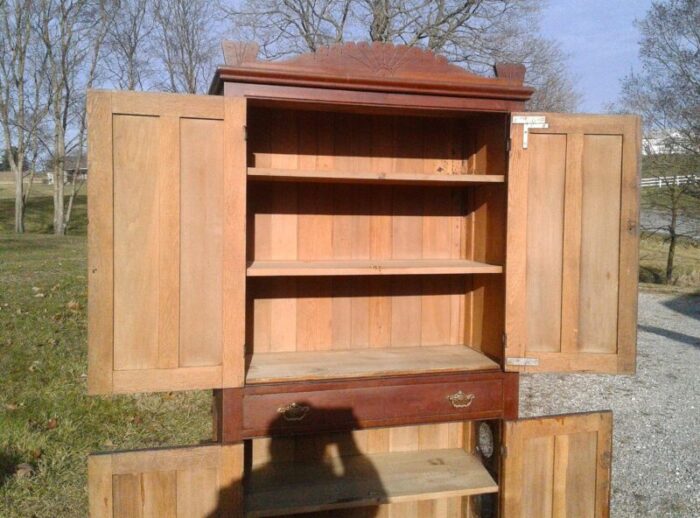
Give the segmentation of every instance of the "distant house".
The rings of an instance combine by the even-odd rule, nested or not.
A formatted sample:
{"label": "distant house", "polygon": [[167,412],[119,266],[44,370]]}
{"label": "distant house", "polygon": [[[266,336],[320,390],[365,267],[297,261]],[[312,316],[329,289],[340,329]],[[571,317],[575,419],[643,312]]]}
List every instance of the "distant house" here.
{"label": "distant house", "polygon": [[[80,162],[78,165],[78,159],[77,155],[69,155],[64,158],[63,166],[64,174],[64,183],[71,183],[73,180],[73,175],[76,175],[76,181],[83,181],[87,179],[87,157],[83,154],[80,158]],[[50,167],[47,167],[47,173],[46,175],[48,184],[54,184],[54,174]]]}

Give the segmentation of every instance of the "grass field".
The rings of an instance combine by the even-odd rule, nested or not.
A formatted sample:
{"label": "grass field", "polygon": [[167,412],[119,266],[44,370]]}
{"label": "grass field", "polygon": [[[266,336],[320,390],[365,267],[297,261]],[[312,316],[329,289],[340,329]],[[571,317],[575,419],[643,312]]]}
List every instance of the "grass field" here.
{"label": "grass field", "polygon": [[[13,208],[10,189],[0,186],[0,378],[2,385],[0,392],[0,517],[74,517],[87,515],[86,457],[89,452],[171,445],[186,445],[208,440],[211,431],[210,396],[208,391],[127,397],[86,397],[86,214],[85,195],[79,197],[68,236],[59,238],[49,235],[52,203],[46,185],[34,192],[42,195],[30,200],[27,216],[27,235],[17,237],[11,233]],[[699,281],[700,250],[696,244],[684,243],[678,250],[679,283],[697,288]],[[642,271],[662,272],[665,264],[664,244],[659,240],[644,240],[641,249]]]}
{"label": "grass field", "polygon": [[[0,198],[0,367],[0,517],[78,517],[87,515],[86,457],[89,452],[159,446],[197,444],[211,435],[210,392],[196,392],[127,397],[86,397],[86,264],[85,205],[82,197],[76,216],[75,235],[58,238],[48,235],[29,234],[17,237],[4,231],[11,222],[11,200]],[[29,230],[45,230],[50,219],[51,198],[33,200],[29,208],[39,208],[41,213],[28,215]]]}

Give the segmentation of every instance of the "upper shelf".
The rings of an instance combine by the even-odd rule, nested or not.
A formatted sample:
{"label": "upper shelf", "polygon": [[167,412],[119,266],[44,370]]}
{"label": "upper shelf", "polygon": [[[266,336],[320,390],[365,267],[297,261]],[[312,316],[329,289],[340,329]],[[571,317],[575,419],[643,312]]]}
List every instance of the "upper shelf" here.
{"label": "upper shelf", "polygon": [[336,260],[314,261],[285,261],[281,260],[255,261],[250,264],[247,269],[247,277],[309,276],[415,275],[466,274],[497,274],[503,271],[502,266],[461,259],[417,259],[413,260]]}
{"label": "upper shelf", "polygon": [[456,186],[474,184],[503,183],[505,179],[504,175],[471,174],[451,174],[397,173],[355,172],[284,169],[262,168],[248,167],[247,172],[248,180],[287,181],[324,182],[333,183],[378,183],[406,185],[427,185]]}
{"label": "upper shelf", "polygon": [[292,514],[368,506],[380,504],[417,501],[446,497],[475,495],[498,492],[498,486],[486,469],[476,457],[460,449],[446,449],[403,452],[382,453],[330,458],[322,462],[291,462],[275,464],[260,470],[252,470],[246,493],[246,517],[288,516]]}

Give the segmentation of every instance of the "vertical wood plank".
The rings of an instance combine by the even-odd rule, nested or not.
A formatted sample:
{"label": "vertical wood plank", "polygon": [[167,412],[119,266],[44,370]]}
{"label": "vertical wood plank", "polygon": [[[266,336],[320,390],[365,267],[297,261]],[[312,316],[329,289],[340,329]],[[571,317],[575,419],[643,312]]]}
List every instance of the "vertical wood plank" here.
{"label": "vertical wood plank", "polygon": [[582,206],[580,303],[581,307],[579,351],[613,354],[617,352],[617,330],[619,286],[619,265],[620,205],[622,161],[622,135],[585,135],[584,142],[583,173],[584,177]]}
{"label": "vertical wood plank", "polygon": [[213,468],[198,468],[193,467],[190,469],[177,471],[177,518],[207,518],[218,515],[219,489],[217,470]]}
{"label": "vertical wood plank", "polygon": [[530,134],[529,139],[530,166],[529,173],[527,223],[529,231],[527,241],[527,316],[528,328],[527,341],[529,350],[538,351],[559,351],[561,332],[561,300],[563,237],[563,218],[564,188],[566,165],[566,136]]}
{"label": "vertical wood plank", "polygon": [[224,162],[223,121],[183,119],[181,123],[181,212],[180,227],[181,231],[180,312],[180,346],[179,365],[184,366],[217,365],[222,363],[223,308],[222,277],[225,269],[223,261],[224,187]]}
{"label": "vertical wood plank", "polygon": [[636,116],[626,116],[625,121],[623,138],[620,216],[620,251],[617,354],[618,358],[617,373],[631,374],[635,373],[636,363],[637,303],[639,256],[639,229],[640,179],[641,173],[639,159],[641,155],[641,119]]}
{"label": "vertical wood plank", "polygon": [[88,490],[89,514],[91,518],[113,518],[112,472],[111,455],[93,455],[88,458]]}
{"label": "vertical wood plank", "polygon": [[87,185],[89,201],[88,208],[88,369],[88,394],[108,393],[112,391],[113,349],[114,342],[113,327],[113,249],[114,245],[113,226],[113,164],[111,96],[110,92],[101,92],[89,91],[87,104],[88,142],[88,167],[91,173]]}
{"label": "vertical wood plank", "polygon": [[585,432],[568,435],[558,436],[555,440],[555,465],[553,503],[553,516],[575,516],[585,518],[594,518],[596,508],[596,473],[597,451],[597,434],[593,432]]}
{"label": "vertical wood plank", "polygon": [[113,476],[113,516],[116,518],[144,518],[143,511],[144,501],[144,496],[141,490],[141,483],[142,479],[141,474],[121,474]]}
{"label": "vertical wood plank", "polygon": [[176,471],[149,471],[141,474],[141,487],[139,488],[142,495],[143,506],[142,511],[143,518],[152,518],[173,517],[177,516],[177,496]]}
{"label": "vertical wood plank", "polygon": [[160,254],[159,225],[160,208],[159,197],[159,142],[160,126],[158,118],[126,115],[115,115],[113,119],[114,165],[114,213],[120,216],[114,220],[114,321],[120,324],[114,328],[114,369],[118,370],[154,368],[158,367],[160,294],[159,277]]}
{"label": "vertical wood plank", "polygon": [[564,210],[562,284],[561,352],[569,352],[576,351],[578,343],[579,321],[579,300],[581,244],[583,169],[584,135],[580,133],[572,133],[567,136],[566,159],[566,171],[564,201]]}
{"label": "vertical wood plank", "polygon": [[[511,146],[507,176],[508,185],[507,218],[507,259],[505,267],[506,286],[505,323],[507,340],[504,353],[505,357],[525,357],[527,339],[527,253],[529,158],[528,152],[522,148],[523,132],[522,125],[511,124]],[[505,363],[505,370],[514,370]]]}
{"label": "vertical wood plank", "polygon": [[245,357],[246,263],[246,187],[246,150],[245,135],[246,113],[246,100],[242,98],[232,98],[226,97],[224,101],[224,147],[223,151],[224,171],[223,185],[224,195],[223,246],[223,262],[226,266],[222,275],[222,335],[223,339],[222,360],[222,388],[242,386],[244,379]]}
{"label": "vertical wood plank", "polygon": [[[180,221],[181,146],[180,135],[180,117],[171,115],[158,117],[158,170],[152,172],[157,175],[158,231],[158,316],[157,320],[158,338],[157,367],[162,369],[167,368],[174,368],[179,365],[180,327]],[[215,364],[220,364],[220,356]]]}

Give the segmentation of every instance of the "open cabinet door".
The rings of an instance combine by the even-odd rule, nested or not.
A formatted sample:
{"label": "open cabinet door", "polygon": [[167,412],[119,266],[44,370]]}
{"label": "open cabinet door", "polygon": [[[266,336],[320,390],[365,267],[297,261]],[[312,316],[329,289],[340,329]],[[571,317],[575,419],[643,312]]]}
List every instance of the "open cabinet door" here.
{"label": "open cabinet door", "polygon": [[515,113],[511,125],[511,146],[508,179],[508,228],[507,232],[505,369],[510,371],[531,372],[568,372],[633,373],[635,369],[638,259],[638,235],[640,120],[634,116],[605,116]]}
{"label": "open cabinet door", "polygon": [[502,516],[506,518],[548,518],[581,517],[600,518],[609,516],[609,508],[612,435],[612,412],[598,412],[526,419],[505,422],[501,502]]}
{"label": "open cabinet door", "polygon": [[225,518],[242,516],[243,444],[235,444],[127,452],[91,455],[88,461],[88,485],[90,518]]}
{"label": "open cabinet door", "polygon": [[88,93],[88,220],[88,392],[98,394],[216,388],[241,386],[243,380],[245,283],[245,128],[246,108],[245,99],[208,96],[123,92],[92,91]]}

